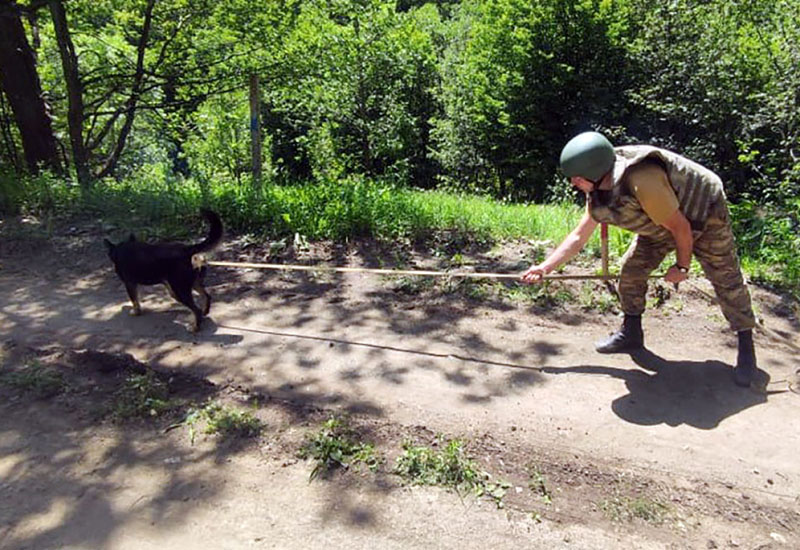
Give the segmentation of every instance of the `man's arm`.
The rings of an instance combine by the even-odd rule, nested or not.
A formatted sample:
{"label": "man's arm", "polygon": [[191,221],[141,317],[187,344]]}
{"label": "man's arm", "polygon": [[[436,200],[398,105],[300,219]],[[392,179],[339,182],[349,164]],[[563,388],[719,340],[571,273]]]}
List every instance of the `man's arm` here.
{"label": "man's arm", "polygon": [[[693,238],[690,224],[679,208],[679,204],[666,172],[661,166],[655,163],[645,161],[631,169],[628,178],[628,184],[645,212],[654,223],[667,229],[672,235],[675,243],[676,253],[676,264],[682,268],[689,269],[693,247]],[[683,272],[677,267],[672,266],[665,275],[665,280],[674,283],[679,283],[687,278],[687,273]]]}
{"label": "man's arm", "polygon": [[[676,264],[681,267],[686,268],[687,272],[690,266],[693,247],[693,237],[690,223],[680,210],[676,210],[671,216],[664,221],[661,225],[667,229],[673,236],[676,247]],[[672,266],[665,275],[665,280],[674,283],[679,283],[687,278],[688,274],[680,271],[677,266]]]}
{"label": "man's arm", "polygon": [[550,255],[541,263],[530,267],[522,276],[523,283],[532,283],[541,281],[544,276],[571,259],[584,247],[597,225],[597,223],[590,215],[587,201],[587,207],[585,212],[578,224]]}

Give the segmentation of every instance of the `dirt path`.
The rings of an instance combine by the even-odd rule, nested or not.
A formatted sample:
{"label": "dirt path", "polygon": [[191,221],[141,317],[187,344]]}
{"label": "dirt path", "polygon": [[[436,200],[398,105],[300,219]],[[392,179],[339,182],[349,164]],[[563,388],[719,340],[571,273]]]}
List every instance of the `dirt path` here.
{"label": "dirt path", "polygon": [[[729,366],[735,359],[735,338],[726,332],[717,308],[696,291],[685,289],[645,319],[648,352],[635,357],[596,355],[591,345],[617,325],[616,317],[570,305],[544,311],[496,294],[477,299],[437,288],[398,292],[398,282],[365,274],[327,276],[213,269],[209,287],[216,299],[208,324],[196,336],[185,331],[188,315],[159,291],[144,293],[145,316],[131,318],[122,288],[93,239],[65,238],[27,250],[17,247],[3,259],[0,271],[0,323],[4,340],[35,350],[91,349],[132,355],[139,361],[165,371],[187,373],[210,382],[223,393],[262,396],[259,414],[269,428],[257,441],[243,446],[222,444],[210,437],[192,446],[181,429],[165,433],[147,426],[98,422],[80,405],[21,397],[0,389],[0,547],[5,548],[396,548],[796,548],[800,543],[800,432],[797,428],[800,395],[788,390],[800,366],[795,350],[758,335],[759,365],[770,375],[766,391],[742,390],[731,383]],[[405,488],[387,468],[379,474],[349,472],[309,484],[310,465],[293,457],[298,444],[328,413],[346,412],[391,455],[408,437],[432,440],[437,433],[465,439],[485,470],[512,483],[502,510],[491,499],[462,498],[441,488]],[[765,325],[799,345],[797,319],[779,298],[759,289],[753,294]],[[669,511],[660,521],[621,517],[634,497],[663,503]],[[376,265],[369,249],[320,254],[350,265]],[[549,505],[530,486],[531,463],[544,475],[553,500]],[[220,254],[227,259],[263,259],[255,252],[230,247]],[[510,259],[517,252],[505,250],[498,255]]]}

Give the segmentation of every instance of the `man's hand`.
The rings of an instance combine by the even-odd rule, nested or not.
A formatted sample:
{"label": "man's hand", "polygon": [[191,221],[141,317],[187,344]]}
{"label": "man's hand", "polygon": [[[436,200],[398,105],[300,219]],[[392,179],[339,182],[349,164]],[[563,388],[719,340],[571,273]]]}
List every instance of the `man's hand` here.
{"label": "man's hand", "polygon": [[667,271],[664,276],[664,278],[666,281],[674,284],[676,289],[678,288],[678,284],[688,279],[688,268],[684,271],[676,265],[672,265]]}
{"label": "man's hand", "polygon": [[540,283],[548,272],[548,271],[539,264],[530,267],[521,277],[521,281],[526,284]]}

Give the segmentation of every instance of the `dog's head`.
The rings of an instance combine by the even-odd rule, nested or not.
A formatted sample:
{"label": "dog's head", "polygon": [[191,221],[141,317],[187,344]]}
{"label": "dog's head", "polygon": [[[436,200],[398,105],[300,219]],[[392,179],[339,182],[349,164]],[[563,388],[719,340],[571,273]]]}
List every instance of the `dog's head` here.
{"label": "dog's head", "polygon": [[103,239],[104,244],[106,247],[109,258],[116,263],[116,259],[118,248],[126,243],[136,242],[136,237],[131,233],[128,239],[117,244],[112,243],[108,238]]}

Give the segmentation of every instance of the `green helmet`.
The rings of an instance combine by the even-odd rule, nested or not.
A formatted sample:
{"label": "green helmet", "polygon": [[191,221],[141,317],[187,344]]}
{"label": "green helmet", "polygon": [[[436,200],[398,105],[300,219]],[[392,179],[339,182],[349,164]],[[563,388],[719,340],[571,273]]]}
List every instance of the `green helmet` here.
{"label": "green helmet", "polygon": [[571,139],[563,148],[560,158],[560,166],[563,173],[569,178],[579,176],[594,182],[600,180],[613,166],[615,158],[613,146],[603,135],[597,132],[584,132]]}

